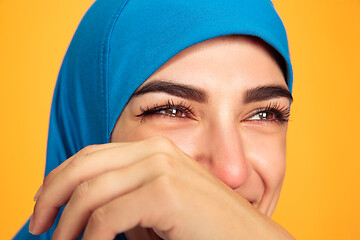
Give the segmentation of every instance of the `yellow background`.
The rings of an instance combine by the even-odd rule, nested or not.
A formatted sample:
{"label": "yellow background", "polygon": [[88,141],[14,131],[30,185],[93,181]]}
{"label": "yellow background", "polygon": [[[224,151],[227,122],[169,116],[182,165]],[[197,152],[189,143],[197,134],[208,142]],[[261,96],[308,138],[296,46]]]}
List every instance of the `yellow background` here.
{"label": "yellow background", "polygon": [[[360,79],[360,0],[275,0],[273,1],[287,28],[295,74],[294,85],[294,100],[288,138],[288,165],[287,174],[279,204],[273,218],[299,239],[360,239],[360,179],[360,157],[358,152],[360,148],[360,103],[359,99]],[[93,0],[40,0],[34,1],[0,0],[0,162],[0,179],[1,189],[0,212],[0,239],[10,239],[21,226],[32,212],[33,203],[32,199],[43,178],[49,112],[53,90],[62,59],[74,32],[81,18]]]}

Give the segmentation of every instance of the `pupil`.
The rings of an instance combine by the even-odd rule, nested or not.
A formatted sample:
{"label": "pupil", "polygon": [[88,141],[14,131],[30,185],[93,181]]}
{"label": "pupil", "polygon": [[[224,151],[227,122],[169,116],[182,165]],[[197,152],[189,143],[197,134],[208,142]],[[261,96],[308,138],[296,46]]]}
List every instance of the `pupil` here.
{"label": "pupil", "polygon": [[260,113],[260,118],[263,119],[267,119],[268,120],[273,118],[273,113],[269,113],[263,112],[265,113]]}
{"label": "pupil", "polygon": [[178,117],[181,117],[182,116],[182,112],[176,109],[168,109],[165,111],[167,115]]}
{"label": "pupil", "polygon": [[176,117],[181,117],[182,116],[182,112],[178,110],[174,109],[174,111],[173,112]]}
{"label": "pupil", "polygon": [[173,109],[166,109],[165,111],[167,115],[173,115]]}

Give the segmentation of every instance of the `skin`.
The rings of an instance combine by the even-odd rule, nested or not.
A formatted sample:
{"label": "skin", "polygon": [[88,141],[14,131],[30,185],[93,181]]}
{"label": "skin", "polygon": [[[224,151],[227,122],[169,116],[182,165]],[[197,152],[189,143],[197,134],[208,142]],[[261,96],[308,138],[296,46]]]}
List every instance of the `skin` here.
{"label": "skin", "polygon": [[[291,104],[288,96],[274,96],[248,102],[244,101],[247,91],[262,86],[274,86],[287,89],[283,74],[276,61],[262,41],[242,36],[228,36],[212,39],[195,45],[179,53],[154,73],[139,89],[159,81],[186,86],[199,90],[207,96],[200,101],[161,91],[144,92],[131,98],[118,120],[112,134],[111,143],[86,147],[54,170],[45,178],[43,186],[36,196],[37,200],[29,230],[34,234],[40,234],[50,228],[61,206],[67,204],[52,239],[74,239],[85,229],[83,239],[113,239],[118,232],[126,232],[127,239],[225,239],[294,239],[286,231],[269,218],[274,210],[279,196],[285,172],[287,121],[277,121],[275,114],[268,113],[268,119],[263,119],[255,109],[264,108],[270,104],[286,108]],[[166,105],[169,100],[177,106],[162,110],[146,116],[140,116],[143,109]],[[187,107],[191,106],[191,112],[177,107],[180,103]]]}

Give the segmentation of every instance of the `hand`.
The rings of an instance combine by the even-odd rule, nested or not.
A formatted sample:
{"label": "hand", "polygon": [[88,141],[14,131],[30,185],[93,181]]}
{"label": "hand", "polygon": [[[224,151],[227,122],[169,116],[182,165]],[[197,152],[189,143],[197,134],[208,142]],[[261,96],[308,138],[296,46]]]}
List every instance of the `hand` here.
{"label": "hand", "polygon": [[165,239],[253,239],[262,238],[287,239],[291,237],[286,231],[263,215],[247,201],[207,171],[202,166],[180,150],[170,141],[162,137],[155,137],[143,141],[128,143],[116,143],[88,146],[70,158],[53,171],[45,178],[41,193],[38,197],[31,222],[31,229],[34,234],[40,234],[46,231],[52,226],[60,207],[67,203],[52,239],[76,239],[85,228],[83,239],[113,239],[118,233],[126,231],[138,226],[151,228],[161,237]]}

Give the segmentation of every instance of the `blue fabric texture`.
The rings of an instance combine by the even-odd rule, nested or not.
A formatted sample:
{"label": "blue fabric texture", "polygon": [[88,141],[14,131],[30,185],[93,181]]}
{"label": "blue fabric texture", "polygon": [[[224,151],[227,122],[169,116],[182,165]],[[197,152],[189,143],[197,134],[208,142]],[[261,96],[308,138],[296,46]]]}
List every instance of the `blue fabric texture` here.
{"label": "blue fabric texture", "polygon": [[[47,150],[46,175],[68,158],[87,145],[109,143],[111,132],[122,110],[134,91],[151,75],[161,66],[180,51],[197,43],[220,36],[237,34],[257,36],[269,44],[280,53],[286,63],[286,80],[291,92],[293,75],[290,59],[286,32],[282,22],[270,0],[97,0],[92,6],[84,17],[77,30],[68,49],[59,74],[53,98],[50,121]],[[39,236],[34,236],[28,233],[28,222],[20,231],[14,239],[50,239],[59,219],[59,214],[53,227],[47,232]]]}

